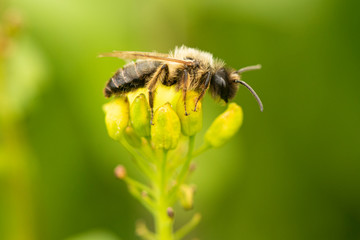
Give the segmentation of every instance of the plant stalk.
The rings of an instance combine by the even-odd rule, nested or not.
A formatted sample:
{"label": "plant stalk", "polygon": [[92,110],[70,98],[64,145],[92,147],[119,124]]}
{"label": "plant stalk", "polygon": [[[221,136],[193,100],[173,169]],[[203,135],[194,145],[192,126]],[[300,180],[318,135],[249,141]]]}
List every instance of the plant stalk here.
{"label": "plant stalk", "polygon": [[167,151],[164,151],[162,160],[158,166],[158,178],[156,182],[156,196],[155,200],[156,208],[154,215],[156,231],[156,240],[174,240],[173,233],[173,220],[168,214],[169,202],[168,198],[167,179],[166,169],[167,159]]}

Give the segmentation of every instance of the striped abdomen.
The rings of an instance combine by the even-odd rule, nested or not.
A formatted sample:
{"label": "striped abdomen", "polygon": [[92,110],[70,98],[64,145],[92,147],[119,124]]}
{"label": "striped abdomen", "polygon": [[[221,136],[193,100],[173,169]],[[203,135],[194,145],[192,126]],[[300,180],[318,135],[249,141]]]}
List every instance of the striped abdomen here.
{"label": "striped abdomen", "polygon": [[156,71],[156,69],[160,66],[161,62],[157,61],[149,60],[142,61],[132,62],[126,65],[121,69],[119,69],[107,83],[104,92],[105,97],[109,97],[115,94],[120,94],[129,92],[135,89],[144,87],[149,79],[149,76]]}

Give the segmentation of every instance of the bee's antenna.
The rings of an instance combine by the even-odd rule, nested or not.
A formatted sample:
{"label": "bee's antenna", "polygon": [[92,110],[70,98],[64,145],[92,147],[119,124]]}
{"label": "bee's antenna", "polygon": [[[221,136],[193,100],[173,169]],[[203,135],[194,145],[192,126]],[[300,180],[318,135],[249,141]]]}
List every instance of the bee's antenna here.
{"label": "bee's antenna", "polygon": [[261,69],[262,65],[261,67],[261,64],[257,64],[259,65],[248,66],[240,69],[236,71],[235,72],[235,73],[240,74],[244,72],[255,70]]}
{"label": "bee's antenna", "polygon": [[[263,104],[262,104],[261,100],[254,90],[252,89],[250,85],[249,86],[246,82],[239,80],[235,80],[235,83],[239,83],[245,86],[250,91],[257,101],[260,108],[261,112],[263,111]],[[242,70],[241,68],[239,71]],[[254,69],[249,69],[252,70]]]}

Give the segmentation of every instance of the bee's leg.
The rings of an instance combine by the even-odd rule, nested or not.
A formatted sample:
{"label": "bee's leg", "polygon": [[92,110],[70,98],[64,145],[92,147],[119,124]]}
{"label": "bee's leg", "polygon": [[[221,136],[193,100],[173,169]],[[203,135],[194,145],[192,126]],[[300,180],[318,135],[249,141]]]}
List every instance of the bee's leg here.
{"label": "bee's leg", "polygon": [[188,81],[189,75],[187,70],[185,68],[183,75],[183,97],[184,105],[185,115],[188,116],[189,114],[187,113],[186,100],[187,91],[188,85]]}
{"label": "bee's leg", "polygon": [[198,102],[202,99],[205,94],[207,89],[209,88],[211,73],[209,72],[205,81],[201,92],[199,96],[196,101],[194,111],[196,112]]}
{"label": "bee's leg", "polygon": [[149,102],[150,108],[151,113],[150,124],[153,125],[153,115],[154,117],[153,105],[154,99],[152,90],[151,92],[150,90],[148,94],[149,98]]}
{"label": "bee's leg", "polygon": [[[167,76],[169,71],[168,66],[167,64],[163,64],[154,74],[150,81],[149,80],[148,88],[148,92],[149,102],[151,113],[151,117],[150,122],[152,126],[153,124],[153,120],[154,112],[153,107],[154,109],[154,94],[156,85],[158,81],[161,77],[165,77]],[[164,72],[164,75],[161,74]]]}

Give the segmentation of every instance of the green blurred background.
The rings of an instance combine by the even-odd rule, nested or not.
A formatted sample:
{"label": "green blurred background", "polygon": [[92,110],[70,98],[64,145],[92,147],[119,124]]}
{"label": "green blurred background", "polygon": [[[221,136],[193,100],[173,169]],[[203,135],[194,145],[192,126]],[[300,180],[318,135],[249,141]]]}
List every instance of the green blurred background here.
{"label": "green blurred background", "polygon": [[[129,156],[121,146],[109,138],[106,132],[102,107],[105,102],[102,91],[106,81],[125,62],[117,59],[100,59],[96,57],[99,53],[115,50],[151,51],[166,52],[181,44],[208,51],[235,68],[261,63],[263,70],[244,74],[242,78],[254,87],[264,102],[264,113],[260,112],[254,98],[242,87],[234,101],[243,106],[245,117],[242,129],[230,143],[219,149],[211,150],[197,159],[198,169],[191,180],[198,185],[195,201],[195,209],[188,213],[177,210],[179,225],[197,211],[203,214],[202,222],[192,236],[202,239],[277,239],[360,239],[360,93],[360,30],[360,1],[312,0],[170,1],[120,1],[110,0],[96,1],[74,0],[51,1],[47,0],[0,0],[0,13],[3,26],[10,22],[20,25],[20,30],[13,34],[8,45],[11,50],[2,60],[0,83],[1,118],[0,135],[0,239],[8,240],[117,239],[135,239],[134,226],[137,219],[144,218],[148,223],[152,221],[149,214],[128,194],[125,185],[113,177],[113,167],[120,163],[126,165],[132,175],[136,175]],[[205,129],[224,108],[207,96],[205,100]]]}

